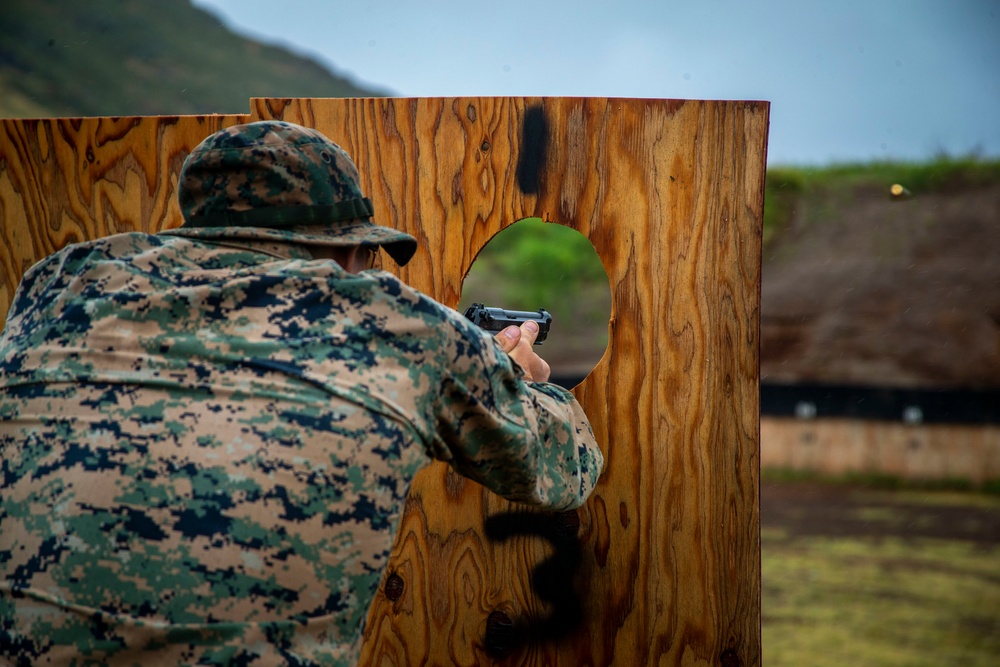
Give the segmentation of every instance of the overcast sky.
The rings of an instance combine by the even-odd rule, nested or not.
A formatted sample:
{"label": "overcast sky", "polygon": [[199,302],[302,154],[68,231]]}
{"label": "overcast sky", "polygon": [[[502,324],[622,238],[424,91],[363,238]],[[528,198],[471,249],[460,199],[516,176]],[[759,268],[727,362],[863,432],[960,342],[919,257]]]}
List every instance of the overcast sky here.
{"label": "overcast sky", "polygon": [[938,155],[1000,157],[1000,0],[742,0],[644,0],[574,1],[508,0],[504,2],[412,0],[193,0],[194,4],[212,11],[234,30],[314,58],[353,81],[399,96],[608,96],[698,99],[742,99],[771,101],[769,164],[818,164],[885,159],[921,160]]}

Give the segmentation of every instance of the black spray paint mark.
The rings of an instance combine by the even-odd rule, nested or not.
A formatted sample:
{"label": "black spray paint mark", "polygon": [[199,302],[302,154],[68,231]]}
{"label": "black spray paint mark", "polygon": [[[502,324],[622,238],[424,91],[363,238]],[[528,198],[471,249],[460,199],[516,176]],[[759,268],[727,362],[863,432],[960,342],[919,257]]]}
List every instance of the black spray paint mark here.
{"label": "black spray paint mark", "polygon": [[538,194],[541,189],[540,185],[544,166],[546,162],[546,156],[549,138],[549,127],[542,106],[535,106],[526,109],[523,124],[519,157],[516,174],[519,188],[525,194]]}
{"label": "black spray paint mark", "polygon": [[538,564],[533,570],[531,580],[532,588],[538,597],[550,606],[551,612],[547,617],[510,620],[501,612],[491,613],[484,642],[487,652],[498,658],[509,654],[520,646],[559,640],[575,631],[581,623],[583,615],[580,598],[574,586],[574,579],[581,563],[582,551],[576,535],[580,518],[573,512],[548,513],[509,512],[487,518],[484,524],[486,536],[493,541],[502,542],[519,535],[532,535],[540,537],[551,543],[555,549],[552,556]]}

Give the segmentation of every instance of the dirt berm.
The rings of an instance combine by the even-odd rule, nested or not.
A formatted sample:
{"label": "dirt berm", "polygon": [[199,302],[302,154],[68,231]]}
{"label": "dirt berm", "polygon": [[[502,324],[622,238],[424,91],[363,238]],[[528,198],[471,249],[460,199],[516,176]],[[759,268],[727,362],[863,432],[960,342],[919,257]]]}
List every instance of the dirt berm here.
{"label": "dirt berm", "polygon": [[890,183],[831,189],[796,201],[787,220],[764,245],[761,332],[761,373],[763,382],[808,382],[930,388],[1000,388],[1000,183],[968,184],[957,182],[931,192],[895,198],[890,195]]}

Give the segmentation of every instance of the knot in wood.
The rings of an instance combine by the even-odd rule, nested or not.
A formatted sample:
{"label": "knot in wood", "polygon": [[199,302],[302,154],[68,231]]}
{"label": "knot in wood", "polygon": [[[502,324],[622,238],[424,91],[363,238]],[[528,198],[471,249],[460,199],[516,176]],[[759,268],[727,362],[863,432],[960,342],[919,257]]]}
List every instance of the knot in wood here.
{"label": "knot in wood", "polygon": [[721,654],[720,659],[720,667],[742,667],[742,663],[739,657],[735,651],[731,649],[728,649]]}
{"label": "knot in wood", "polygon": [[388,576],[385,584],[384,591],[387,598],[391,601],[395,602],[402,596],[405,586],[403,579],[397,574],[393,573]]}

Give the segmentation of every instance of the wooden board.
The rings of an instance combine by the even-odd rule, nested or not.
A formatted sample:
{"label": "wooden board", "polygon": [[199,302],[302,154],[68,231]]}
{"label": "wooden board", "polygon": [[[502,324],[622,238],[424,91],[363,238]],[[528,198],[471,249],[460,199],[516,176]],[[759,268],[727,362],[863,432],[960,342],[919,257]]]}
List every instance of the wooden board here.
{"label": "wooden board", "polygon": [[[501,229],[528,216],[571,226],[591,239],[608,272],[613,300],[608,351],[577,390],[607,457],[607,470],[592,500],[580,511],[560,514],[525,511],[436,465],[417,476],[384,584],[370,612],[363,663],[382,665],[440,664],[613,665],[682,664],[758,665],[760,661],[758,342],[761,225],[768,107],[767,103],[569,98],[457,98],[453,99],[253,100],[252,118],[282,118],[318,128],[353,154],[380,221],[417,235],[422,248],[400,276],[450,306],[458,303],[463,278],[479,250]],[[155,122],[131,134],[105,184],[91,179],[83,142],[64,141],[77,149],[76,161],[55,159],[49,148],[61,120],[24,126],[8,120],[0,148],[4,285],[12,285],[26,262],[71,240],[134,225],[144,229],[173,225],[177,214],[155,193],[173,188],[180,159],[153,160],[163,139]],[[28,166],[9,167],[10,137],[27,137],[16,152]],[[8,210],[28,202],[24,218]],[[155,163],[160,177],[143,179]],[[45,184],[66,181],[54,194]],[[23,238],[31,248],[12,250]]]}
{"label": "wooden board", "polygon": [[4,320],[20,278],[32,264],[70,243],[126,231],[155,231],[180,225],[181,217],[176,198],[177,176],[186,154],[210,133],[245,120],[247,116],[214,116],[33,119],[0,119],[0,321]]}
{"label": "wooden board", "polygon": [[[571,226],[591,239],[609,274],[613,301],[608,352],[577,392],[608,455],[608,469],[592,502],[572,517],[532,517],[448,473],[444,465],[429,468],[414,485],[390,569],[403,589],[396,601],[380,595],[370,615],[366,659],[373,664],[474,664],[488,662],[488,646],[497,642],[512,664],[717,664],[720,660],[759,663],[758,417],[757,370],[760,246],[767,108],[763,103],[632,100],[473,98],[393,100],[254,100],[251,110],[256,118],[282,118],[316,127],[342,144],[357,160],[381,222],[410,231],[421,240],[421,250],[401,275],[410,283],[447,304],[458,304],[462,279],[481,247],[503,227],[530,216]],[[555,591],[531,578],[532,571],[553,578]],[[488,639],[491,618],[506,634]]]}

